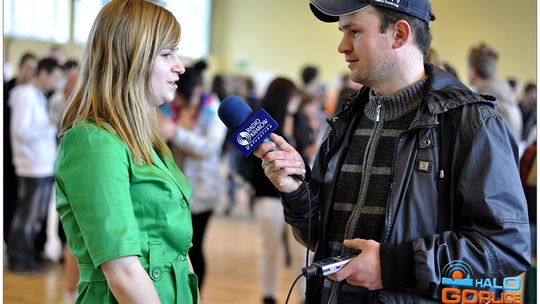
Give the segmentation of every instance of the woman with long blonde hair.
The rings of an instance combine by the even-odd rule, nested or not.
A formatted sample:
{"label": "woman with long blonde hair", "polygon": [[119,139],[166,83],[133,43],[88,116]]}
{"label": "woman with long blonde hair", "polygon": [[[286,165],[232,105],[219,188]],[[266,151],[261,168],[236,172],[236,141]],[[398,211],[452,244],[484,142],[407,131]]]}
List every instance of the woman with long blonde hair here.
{"label": "woman with long blonde hair", "polygon": [[175,164],[167,147],[160,137],[156,121],[156,106],[173,100],[179,73],[184,73],[184,68],[176,53],[180,37],[180,26],[172,14],[162,7],[143,0],[114,0],[103,7],[93,24],[85,51],[79,81],[69,101],[61,126],[61,141],[55,171],[57,186],[57,207],[71,249],[77,260],[80,276],[77,303],[197,303],[197,280],[191,269],[188,254],[192,236],[192,229],[189,200],[191,188],[186,178]]}

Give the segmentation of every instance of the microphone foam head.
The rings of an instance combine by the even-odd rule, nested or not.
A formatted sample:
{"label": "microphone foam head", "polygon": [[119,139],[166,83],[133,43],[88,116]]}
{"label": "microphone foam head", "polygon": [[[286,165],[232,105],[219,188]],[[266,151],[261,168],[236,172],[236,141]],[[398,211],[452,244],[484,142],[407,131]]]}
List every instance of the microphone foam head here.
{"label": "microphone foam head", "polygon": [[219,106],[218,111],[218,116],[229,129],[235,130],[239,128],[253,113],[251,109],[241,98],[237,96],[231,95],[224,99]]}

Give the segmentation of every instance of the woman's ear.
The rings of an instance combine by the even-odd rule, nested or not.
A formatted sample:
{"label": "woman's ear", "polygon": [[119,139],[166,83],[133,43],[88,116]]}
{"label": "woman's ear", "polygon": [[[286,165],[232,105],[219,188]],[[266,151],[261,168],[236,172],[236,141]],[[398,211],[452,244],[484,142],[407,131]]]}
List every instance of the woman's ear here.
{"label": "woman's ear", "polygon": [[393,24],[394,32],[394,38],[393,47],[395,48],[399,48],[406,44],[411,38],[411,28],[408,22],[404,20],[399,20]]}

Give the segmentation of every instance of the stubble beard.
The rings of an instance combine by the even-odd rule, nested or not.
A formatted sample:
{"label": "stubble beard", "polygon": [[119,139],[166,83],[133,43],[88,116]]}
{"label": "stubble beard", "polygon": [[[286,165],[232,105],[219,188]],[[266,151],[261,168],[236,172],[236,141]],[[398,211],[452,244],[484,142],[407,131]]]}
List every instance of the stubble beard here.
{"label": "stubble beard", "polygon": [[391,76],[393,69],[393,65],[390,61],[384,60],[379,60],[378,62],[372,65],[368,68],[363,64],[360,69],[356,71],[351,71],[351,76],[350,76],[353,81],[372,88],[376,88],[386,81]]}

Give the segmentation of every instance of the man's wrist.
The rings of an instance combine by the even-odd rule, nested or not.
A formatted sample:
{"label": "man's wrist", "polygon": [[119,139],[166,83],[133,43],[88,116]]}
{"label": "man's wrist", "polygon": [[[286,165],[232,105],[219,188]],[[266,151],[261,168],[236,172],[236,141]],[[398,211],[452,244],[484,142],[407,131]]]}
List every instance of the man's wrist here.
{"label": "man's wrist", "polygon": [[[302,201],[302,200],[305,196],[305,191],[306,191],[305,187],[298,187],[297,189],[293,191],[288,193],[284,192],[280,192],[280,195],[282,199],[282,201],[284,205],[287,209],[298,209],[298,204],[294,204],[297,202]],[[298,211],[302,211],[304,210],[300,210]]]}
{"label": "man's wrist", "polygon": [[288,176],[283,179],[281,184],[277,185],[276,186],[276,187],[280,192],[285,193],[290,193],[294,192],[300,188],[303,182],[291,176]]}

